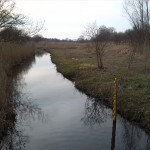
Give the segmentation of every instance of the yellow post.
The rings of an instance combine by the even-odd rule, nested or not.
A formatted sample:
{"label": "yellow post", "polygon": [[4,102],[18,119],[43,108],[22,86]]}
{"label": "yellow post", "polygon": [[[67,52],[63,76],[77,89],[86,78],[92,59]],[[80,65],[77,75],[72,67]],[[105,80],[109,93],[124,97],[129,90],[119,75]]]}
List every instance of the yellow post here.
{"label": "yellow post", "polygon": [[116,120],[117,110],[117,79],[115,77],[114,84],[114,91],[113,104],[113,120]]}
{"label": "yellow post", "polygon": [[113,120],[112,133],[111,146],[111,150],[115,150],[115,144],[116,130],[116,123],[117,109],[117,80],[115,77],[114,84],[114,90],[113,105]]}

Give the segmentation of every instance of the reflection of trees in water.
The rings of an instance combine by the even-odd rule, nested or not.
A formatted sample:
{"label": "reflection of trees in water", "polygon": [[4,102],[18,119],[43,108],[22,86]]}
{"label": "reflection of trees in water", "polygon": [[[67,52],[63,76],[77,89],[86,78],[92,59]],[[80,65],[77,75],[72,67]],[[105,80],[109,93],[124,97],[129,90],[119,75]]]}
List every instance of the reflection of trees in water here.
{"label": "reflection of trees in water", "polygon": [[[20,150],[24,148],[26,144],[29,140],[29,138],[26,134],[25,136],[24,129],[22,127],[28,126],[31,120],[35,120],[38,119],[42,121],[45,117],[44,118],[44,113],[42,111],[38,106],[39,105],[34,104],[30,101],[29,100],[25,101],[26,100],[22,101],[18,101],[16,108],[17,114],[17,118],[16,123],[15,121],[13,125],[10,129],[8,135],[5,139],[4,144],[4,149],[9,150]],[[26,125],[25,123],[26,121]]]}
{"label": "reflection of trees in water", "polygon": [[26,60],[26,59],[21,63],[16,66],[12,69],[11,76],[13,79],[15,83],[14,82],[14,86],[16,82],[17,81],[21,78],[22,78],[23,75],[26,74],[35,62],[35,57],[33,57],[35,56],[31,57]]}
{"label": "reflection of trees in water", "polygon": [[20,87],[21,86],[14,86],[13,95],[13,102],[16,114],[17,114],[16,121],[10,129],[7,136],[4,141],[4,148],[2,149],[11,150],[20,150],[24,148],[26,144],[29,140],[29,138],[28,136],[24,134],[24,129],[21,127],[24,127],[30,125],[30,122],[33,120],[39,119],[39,120],[43,121],[44,117],[45,118],[44,114],[37,104],[34,104],[31,100],[27,95],[22,93]]}
{"label": "reflection of trees in water", "polygon": [[[32,65],[33,59],[32,60],[32,61],[26,62],[26,63],[19,66],[14,73],[13,80],[13,87],[11,93],[10,92],[12,102],[16,116],[16,121],[11,123],[12,124],[8,132],[8,134],[5,138],[1,144],[3,146],[2,150],[20,150],[24,148],[29,140],[29,136],[25,135],[23,127],[30,125],[31,121],[37,119],[43,121],[45,118],[44,114],[41,109],[37,104],[33,103],[33,100],[26,94],[22,92],[22,88],[23,89],[25,84],[24,84],[22,79],[23,75],[27,72]],[[1,150],[1,146],[0,148]]]}
{"label": "reflection of trees in water", "polygon": [[[137,126],[134,124],[130,123],[126,120],[118,116],[118,121],[122,124],[122,128],[121,132],[122,137],[121,137],[123,141],[122,149],[124,150],[150,150],[150,136],[146,135],[145,134],[142,129],[141,129]],[[90,125],[88,126],[92,127],[96,124],[100,125],[106,121],[106,120],[111,114],[109,111],[100,101],[92,99],[87,99],[85,105],[85,109],[84,116],[81,120],[83,121],[85,125]],[[142,149],[140,149],[139,145],[140,147],[141,145]]]}
{"label": "reflection of trees in water", "polygon": [[106,108],[99,100],[93,99],[88,98],[86,101],[85,106],[85,112],[84,116],[81,120],[83,121],[85,125],[89,125],[91,127],[96,124],[100,124],[99,125],[105,122],[107,118],[108,112],[106,109]]}
{"label": "reflection of trees in water", "polygon": [[10,129],[7,136],[4,141],[4,148],[2,149],[11,150],[20,150],[24,148],[26,144],[29,140],[29,138],[26,134],[25,136],[24,129],[21,127],[29,126],[32,120],[36,120],[37,119],[41,121],[43,121],[45,118],[44,114],[41,109],[38,105],[33,103],[30,98],[25,95],[27,94],[23,94],[19,89],[14,89],[13,96],[14,105],[16,113],[17,114],[16,121]]}
{"label": "reflection of trees in water", "polygon": [[36,57],[42,57],[46,52],[42,50],[36,50]]}
{"label": "reflection of trees in water", "polygon": [[[122,129],[123,133],[123,142],[125,146],[125,148],[123,149],[127,150],[150,150],[150,137],[147,135],[145,135],[145,133],[141,130],[143,129],[141,129],[135,125],[130,123],[124,119],[120,119],[122,123],[123,131]],[[143,144],[141,145],[140,146],[142,146],[142,149],[140,149],[139,145],[139,144]],[[148,139],[147,140],[146,142],[146,138]],[[149,137],[147,137],[146,136],[147,136]]]}
{"label": "reflection of trees in water", "polygon": [[2,150],[23,150],[21,149],[25,148],[25,144],[27,143],[29,139],[28,136],[27,136],[22,133],[24,132],[20,130],[20,132],[17,128],[15,124],[13,127],[11,127],[8,133],[8,136],[4,139],[3,146]]}
{"label": "reflection of trees in water", "polygon": [[[7,150],[20,150],[24,148],[26,144],[29,140],[29,138],[26,134],[25,136],[24,129],[21,127],[29,126],[32,119],[33,120],[39,119],[39,120],[43,121],[44,117],[44,114],[40,108],[35,104],[28,100],[26,101],[27,100],[21,101],[23,100],[19,101],[18,102],[16,108],[17,118],[16,122],[15,122],[9,131],[8,135],[5,140],[4,143],[4,149]],[[26,121],[26,125],[25,123]]]}
{"label": "reflection of trees in water", "polygon": [[150,150],[150,135],[147,140],[147,142],[146,149],[144,150]]}
{"label": "reflection of trees in water", "polygon": [[15,89],[14,87],[13,94],[13,96],[14,102],[13,102],[16,113],[18,117],[21,121],[25,120],[27,123],[27,120],[31,119],[32,120],[37,118],[40,119],[41,119],[45,116],[41,116],[43,115],[43,113],[41,109],[38,105],[33,102],[33,101],[27,94],[23,93],[22,92],[22,87],[23,89],[22,85],[24,85],[20,83],[18,87],[17,85]]}

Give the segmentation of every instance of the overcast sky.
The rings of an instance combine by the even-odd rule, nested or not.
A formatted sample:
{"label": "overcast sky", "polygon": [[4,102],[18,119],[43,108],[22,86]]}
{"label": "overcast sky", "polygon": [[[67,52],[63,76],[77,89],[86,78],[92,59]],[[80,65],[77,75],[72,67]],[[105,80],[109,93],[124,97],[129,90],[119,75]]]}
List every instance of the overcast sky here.
{"label": "overcast sky", "polygon": [[123,12],[123,7],[122,9],[123,1],[124,0],[15,0],[15,1],[17,5],[17,11],[34,20],[43,20],[45,21],[44,28],[45,29],[41,34],[46,37],[51,38],[58,38],[63,39],[68,38],[75,39],[79,37],[83,32],[86,25],[95,21],[96,21],[98,25],[105,25],[109,27],[113,27],[118,31],[123,31],[131,27],[128,21]]}

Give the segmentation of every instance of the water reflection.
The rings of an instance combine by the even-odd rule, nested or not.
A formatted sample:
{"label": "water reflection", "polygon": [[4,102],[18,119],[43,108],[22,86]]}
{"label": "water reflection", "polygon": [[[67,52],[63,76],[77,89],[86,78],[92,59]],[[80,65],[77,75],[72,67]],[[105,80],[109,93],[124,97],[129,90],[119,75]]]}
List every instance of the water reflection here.
{"label": "water reflection", "polygon": [[85,105],[85,109],[84,116],[81,120],[83,121],[84,125],[92,127],[96,124],[100,125],[106,121],[107,120],[108,112],[106,109],[107,108],[103,105],[102,104],[99,100],[88,98],[87,99]]}
{"label": "water reflection", "polygon": [[5,139],[3,143],[3,145],[2,150],[23,150],[21,149],[25,148],[26,143],[29,141],[29,137],[25,135],[24,135],[23,131],[17,129],[16,125],[15,125],[9,130],[8,135]]}
{"label": "water reflection", "polygon": [[12,74],[13,81],[12,90],[10,94],[11,99],[14,109],[16,116],[15,122],[12,122],[7,135],[1,143],[0,141],[0,149],[5,150],[21,150],[25,148],[27,142],[29,142],[29,138],[27,134],[25,134],[24,130],[25,126],[30,126],[30,122],[37,119],[41,121],[43,121],[45,120],[45,116],[42,110],[37,104],[33,103],[33,101],[29,94],[23,93],[22,90],[25,84],[23,81],[23,75],[27,73],[28,73],[28,71],[32,66],[35,62],[35,57],[32,57],[32,58],[16,67],[13,71]]}
{"label": "water reflection", "polygon": [[[145,135],[147,134],[143,132],[142,129],[141,129],[135,125],[130,123],[124,119],[120,118],[122,123],[122,128],[123,128],[122,130],[123,142],[125,146],[124,150],[150,150],[150,136],[147,135],[147,139]],[[145,148],[144,146],[145,144]]]}
{"label": "water reflection", "polygon": [[116,122],[117,124],[116,120],[117,119],[113,120],[112,131],[111,145],[111,150],[115,150],[116,138]]}
{"label": "water reflection", "polygon": [[[150,150],[150,136],[146,135],[146,133],[141,129],[137,126],[134,124],[132,124],[126,120],[122,118],[118,115],[117,119],[117,123],[114,123],[112,121],[112,138],[110,150],[115,148],[115,137],[116,139],[116,149],[121,150],[119,149],[128,150]],[[98,125],[100,126],[106,122],[108,118],[112,118],[112,115],[110,110],[103,105],[102,104],[99,100],[96,100],[88,98],[86,101],[85,105],[85,109],[83,118],[81,119],[83,122],[85,126],[89,126],[90,128],[94,128],[94,125]],[[121,142],[122,144],[120,144]],[[121,145],[121,147],[119,146]],[[117,124],[117,127],[116,125]],[[111,134],[110,135],[111,137]]]}
{"label": "water reflection", "polygon": [[[25,98],[25,94],[23,94],[23,98],[19,97],[20,100],[17,99],[16,111],[17,115],[16,122],[15,121],[12,127],[11,125],[10,131],[9,129],[8,135],[5,139],[4,141],[2,150],[23,150],[21,149],[25,148],[27,141],[28,143],[30,139],[29,138],[24,132],[25,126],[30,126],[30,122],[37,119],[43,121],[45,118],[44,114],[41,109],[37,104],[35,104],[29,100],[28,96],[27,99],[23,99]],[[26,121],[26,125],[25,123]]]}
{"label": "water reflection", "polygon": [[35,56],[33,56],[29,58],[23,62],[19,64],[15,67],[13,69],[11,73],[11,77],[12,77],[14,81],[14,86],[16,83],[16,82],[20,80],[25,73],[26,75],[31,68],[32,68],[33,64],[35,64]]}
{"label": "water reflection", "polygon": [[146,149],[144,150],[150,150],[150,137],[148,137],[147,142]]}
{"label": "water reflection", "polygon": [[36,57],[41,57],[46,53],[44,51],[40,50],[36,50]]}

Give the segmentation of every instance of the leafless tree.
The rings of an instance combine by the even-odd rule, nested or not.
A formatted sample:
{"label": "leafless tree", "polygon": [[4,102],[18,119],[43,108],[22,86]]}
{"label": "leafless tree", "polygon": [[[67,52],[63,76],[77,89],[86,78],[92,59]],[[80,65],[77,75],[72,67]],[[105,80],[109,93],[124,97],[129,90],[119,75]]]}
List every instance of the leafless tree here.
{"label": "leafless tree", "polygon": [[[14,31],[15,31],[16,34],[18,30],[22,32],[24,36],[28,37],[29,36],[31,37],[37,34],[42,30],[44,25],[44,21],[40,21],[34,22],[30,20],[32,19],[27,19],[24,15],[16,13],[14,12],[16,3],[12,0],[0,0],[0,32],[5,31],[9,31],[7,30]],[[12,33],[13,33],[11,36],[15,36],[14,35],[14,32],[10,32],[9,35]],[[13,37],[14,40],[17,37]],[[8,39],[10,38],[6,39],[4,40],[10,40]],[[2,32],[5,33],[7,32]],[[19,31],[18,33],[20,34]]]}
{"label": "leafless tree", "polygon": [[8,28],[9,27],[21,25],[25,24],[24,19],[25,17],[24,16],[20,14],[14,13],[15,5],[15,3],[13,1],[9,0],[0,0],[0,29],[4,28]]}
{"label": "leafless tree", "polygon": [[95,52],[96,50],[97,64],[99,69],[104,69],[103,61],[103,57],[106,47],[110,44],[110,40],[111,36],[114,31],[114,28],[108,28],[104,26],[102,26],[98,27],[95,21],[93,24],[90,24],[87,26],[84,34],[89,38],[94,46]]}
{"label": "leafless tree", "polygon": [[134,47],[135,50],[136,48],[136,52],[138,52],[142,53],[142,54],[146,52],[146,54],[150,52],[150,41],[149,43],[150,37],[150,13],[149,9],[150,5],[149,0],[125,0],[124,5],[124,9],[130,22],[132,26],[134,31],[133,36],[132,43]]}
{"label": "leafless tree", "polygon": [[33,22],[33,21],[28,19],[28,21],[27,19],[24,27],[23,25],[22,31],[23,29],[26,34],[27,35],[31,37],[35,36],[35,35],[39,34],[39,31],[40,33],[43,29],[45,21],[42,20]]}

